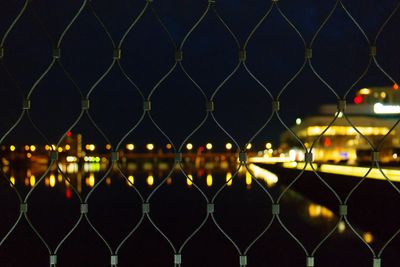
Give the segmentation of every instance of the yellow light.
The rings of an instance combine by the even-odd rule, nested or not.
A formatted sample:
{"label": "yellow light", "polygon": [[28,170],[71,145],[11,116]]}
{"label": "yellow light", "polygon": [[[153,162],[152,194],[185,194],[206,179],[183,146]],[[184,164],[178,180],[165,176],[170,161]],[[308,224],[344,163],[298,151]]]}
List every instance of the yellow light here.
{"label": "yellow light", "polygon": [[15,184],[15,177],[13,176],[10,177],[11,186],[14,186]]}
{"label": "yellow light", "polygon": [[128,181],[127,181],[129,186],[133,186],[134,184],[134,178],[132,175],[128,177]]}
{"label": "yellow light", "polygon": [[63,152],[63,148],[62,147],[58,147],[57,151],[58,149],[58,152],[62,153],[60,152]]}
{"label": "yellow light", "polygon": [[49,145],[45,145],[45,150],[47,151],[51,149]]}
{"label": "yellow light", "polygon": [[232,148],[232,144],[231,143],[227,143],[225,146],[227,150],[231,150]]}
{"label": "yellow light", "polygon": [[363,235],[363,238],[366,243],[371,243],[375,240],[374,239],[373,235],[369,232],[365,232]]}
{"label": "yellow light", "polygon": [[111,178],[109,177],[106,178],[106,183],[108,186],[111,185]]}
{"label": "yellow light", "polygon": [[166,143],[166,147],[169,151],[172,147],[172,145],[168,143],[167,145]]}
{"label": "yellow light", "polygon": [[29,151],[30,147],[28,145],[24,145],[26,146],[24,147],[26,151]]}
{"label": "yellow light", "polygon": [[51,174],[53,175],[50,175],[50,178],[49,183],[50,187],[54,187],[56,183],[55,175]]}
{"label": "yellow light", "polygon": [[94,144],[90,144],[89,148],[90,148],[91,151],[94,151],[96,147],[95,146]]}
{"label": "yellow light", "polygon": [[296,121],[296,125],[300,125],[302,121],[301,118],[297,118]]}
{"label": "yellow light", "polygon": [[338,225],[338,231],[339,233],[343,233],[346,229],[346,224],[342,221],[340,221]]}
{"label": "yellow light", "polygon": [[29,182],[31,187],[33,187],[36,183],[36,179],[34,175],[33,174],[30,178]]}
{"label": "yellow light", "polygon": [[246,185],[251,185],[252,181],[252,177],[250,173],[251,172],[246,172]]}
{"label": "yellow light", "polygon": [[126,147],[126,149],[130,151],[134,150],[135,147],[134,144],[127,144]]}
{"label": "yellow light", "polygon": [[57,145],[53,144],[51,146],[53,151],[54,150],[55,151],[56,150],[56,146]]}
{"label": "yellow light", "polygon": [[13,145],[10,146],[10,151],[15,151],[16,147]]}
{"label": "yellow light", "polygon": [[266,149],[271,149],[272,148],[272,144],[270,143],[266,143]]}
{"label": "yellow light", "polygon": [[154,177],[151,175],[150,174],[147,178],[147,183],[150,187],[151,186],[154,184]]}
{"label": "yellow light", "polygon": [[207,143],[206,145],[206,149],[209,150],[210,150],[214,147],[213,146],[211,143]]}
{"label": "yellow light", "polygon": [[92,187],[95,185],[95,178],[93,173],[91,174],[90,175],[88,180],[88,184],[91,188]]}
{"label": "yellow light", "polygon": [[32,156],[32,154],[31,153],[27,153],[27,155],[26,155],[29,160]]}
{"label": "yellow light", "polygon": [[65,150],[68,151],[71,149],[70,145],[68,144],[65,145]]}
{"label": "yellow light", "polygon": [[208,174],[206,178],[206,180],[207,186],[211,187],[213,183],[213,178],[211,174]]}
{"label": "yellow light", "polygon": [[323,208],[319,205],[314,204],[310,204],[308,209],[309,215],[312,218],[319,217],[321,214],[321,208]]}
{"label": "yellow light", "polygon": [[36,146],[32,145],[31,144],[30,149],[32,152],[36,151]]}
{"label": "yellow light", "polygon": [[360,89],[359,93],[362,95],[369,95],[371,92],[372,91],[368,88],[362,88],[364,89]]}
{"label": "yellow light", "polygon": [[246,149],[250,150],[252,148],[252,144],[250,143],[248,143],[246,147]]}
{"label": "yellow light", "polygon": [[193,145],[190,143],[189,142],[186,146],[187,150],[192,150],[193,149]]}
{"label": "yellow light", "polygon": [[233,173],[229,172],[226,174],[226,178],[227,186],[231,186],[233,181],[232,180],[232,174]]}
{"label": "yellow light", "polygon": [[107,144],[106,147],[107,150],[111,150],[111,148],[112,148],[110,144]]}
{"label": "yellow light", "polygon": [[193,182],[193,176],[190,174],[189,173],[187,180],[187,184],[188,186],[192,186]]}
{"label": "yellow light", "polygon": [[146,145],[146,148],[150,151],[152,151],[154,148],[154,144],[149,143],[149,144]]}

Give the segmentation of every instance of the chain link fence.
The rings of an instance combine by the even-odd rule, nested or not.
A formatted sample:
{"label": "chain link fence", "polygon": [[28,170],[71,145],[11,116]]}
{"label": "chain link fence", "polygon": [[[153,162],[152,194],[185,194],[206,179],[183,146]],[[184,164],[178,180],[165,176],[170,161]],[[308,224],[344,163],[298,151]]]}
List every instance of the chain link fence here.
{"label": "chain link fence", "polygon": [[[126,8],[126,12],[130,14],[130,22],[123,18],[114,17],[114,25],[108,25],[97,10],[97,6],[105,3],[87,0],[72,4],[64,12],[73,14],[61,31],[53,33],[58,24],[56,16],[64,17],[63,10],[53,14],[54,25],[49,25],[42,20],[40,12],[46,9],[44,2],[27,0],[20,3],[16,1],[5,9],[10,22],[1,32],[0,59],[4,83],[0,91],[16,92],[24,99],[18,106],[20,110],[17,118],[11,123],[12,114],[3,112],[2,119],[6,125],[0,139],[0,145],[10,144],[9,140],[25,120],[34,131],[21,134],[28,139],[35,134],[41,142],[49,146],[48,165],[41,175],[33,182],[33,186],[26,192],[18,187],[10,175],[1,169],[2,178],[10,185],[19,203],[19,212],[11,227],[4,230],[4,235],[0,236],[0,249],[6,246],[8,241],[16,238],[14,234],[19,225],[27,223],[30,231],[36,235],[48,252],[50,266],[62,265],[62,260],[58,257],[68,240],[82,224],[86,223],[89,231],[95,233],[107,249],[108,265],[119,266],[120,252],[129,240],[134,239],[135,235],[144,224],[150,223],[152,229],[157,231],[169,245],[172,264],[176,267],[185,265],[185,250],[196,236],[202,234],[202,229],[210,223],[225,237],[231,247],[235,249],[237,266],[248,266],[249,255],[255,245],[271,231],[272,225],[277,224],[286,234],[281,238],[293,240],[303,252],[304,263],[306,267],[318,266],[318,253],[335,233],[343,222],[370,252],[370,266],[379,267],[385,250],[398,235],[400,229],[394,232],[381,248],[374,248],[363,238],[349,219],[348,208],[349,201],[373,169],[377,168],[387,183],[400,194],[399,188],[383,170],[380,165],[380,152],[387,137],[394,132],[400,120],[396,122],[377,144],[373,142],[358,129],[346,112],[346,105],[361,81],[375,68],[387,83],[396,84],[396,78],[381,66],[378,55],[382,51],[379,47],[379,40],[385,33],[385,29],[390,26],[400,7],[400,3],[392,3],[390,10],[374,36],[370,37],[347,6],[347,1],[333,1],[315,31],[311,34],[305,34],[296,26],[295,19],[288,15],[284,7],[291,4],[275,0],[268,4],[261,15],[251,27],[243,41],[236,34],[220,11],[219,2],[214,0],[204,1],[192,5],[201,7],[190,27],[177,42],[176,32],[183,32],[182,26],[171,23],[173,19],[159,15],[157,3],[150,0],[134,3],[138,9]],[[341,115],[368,144],[371,154],[370,165],[364,176],[345,197],[340,196],[313,164],[313,148]],[[338,220],[328,233],[312,247],[307,246],[287,225],[281,214],[282,207],[281,202],[290,189],[301,179],[307,168],[311,168],[318,179],[337,200]],[[338,11],[343,15],[343,19],[349,20],[352,29],[362,36],[364,44],[369,50],[364,56],[367,63],[362,71],[343,92],[324,77],[314,63],[314,46],[332,18]],[[287,130],[303,149],[306,163],[286,188],[278,196],[273,196],[268,188],[257,179],[249,165],[249,145],[267,132],[274,131],[276,125]],[[183,155],[187,142],[206,126],[211,124],[229,140],[237,150],[238,163],[230,178],[210,196],[189,173],[183,162]],[[239,178],[239,170],[244,168],[249,172],[254,185],[262,189],[262,193],[270,206],[270,216],[260,232],[245,246],[224,228],[223,218],[218,218],[219,207],[219,198],[224,195],[230,182]],[[278,76],[290,75],[277,91],[271,90],[268,84],[268,78],[260,77],[253,72],[256,66],[248,65],[248,58],[258,56],[247,52],[261,27],[271,28],[275,26],[266,22],[271,16],[276,16],[286,24],[287,34],[294,34],[301,45],[300,54],[294,55],[302,61],[292,74],[283,73],[269,75]],[[326,128],[308,146],[297,136],[283,116],[285,112],[281,107],[285,97],[313,94],[304,88],[296,92],[290,90],[302,74],[311,71],[315,79],[322,83],[321,90],[334,95],[337,103],[337,111]],[[134,184],[133,180],[122,166],[120,157],[130,135],[144,126],[156,128],[156,136],[170,144],[174,155],[173,163],[157,185],[147,195]],[[60,166],[59,149],[67,138],[81,123],[92,128],[102,142],[110,145],[107,157],[109,161],[108,168],[85,195],[71,179],[67,171]],[[152,212],[153,200],[166,185],[176,169],[185,180],[189,180],[199,196],[202,210],[195,211],[203,215],[202,219],[180,243],[175,242],[158,222]],[[68,231],[54,244],[50,244],[46,236],[31,219],[33,215],[30,206],[31,198],[40,193],[40,186],[46,182],[46,177],[54,170],[60,174],[62,182],[68,183],[74,197],[79,200],[73,224],[68,226]],[[88,203],[94,198],[101,185],[107,183],[111,173],[115,173],[130,185],[130,193],[135,195],[135,201],[141,205],[141,212],[119,242],[110,242],[96,225],[101,218],[94,218],[90,216],[92,206]],[[208,81],[199,81],[195,73],[191,73],[190,66],[185,64],[186,49],[196,31],[207,31],[211,28],[202,28],[208,17],[215,19],[233,48],[227,52],[235,51],[230,58],[234,64],[224,77],[217,77],[221,81],[210,91],[203,88]],[[243,143],[244,137],[232,132],[219,118],[217,111],[227,99],[217,97],[241,70],[254,85],[261,89],[266,98],[262,105],[269,106],[256,130]],[[124,46],[126,40],[135,36],[139,30],[146,30],[147,24],[157,26],[165,38],[154,40],[149,37],[148,41],[155,42],[160,52],[165,46],[168,53],[146,67],[151,68],[168,60],[173,59],[167,70],[161,74],[160,78],[156,75],[140,72],[140,66],[136,66],[136,74],[130,70],[135,61],[125,64],[124,59],[130,55],[130,46]],[[64,54],[64,43],[73,44],[68,38],[76,32],[81,33],[74,25],[80,21],[97,28],[96,33],[101,33],[103,37],[96,41],[96,49],[101,49],[108,52],[101,54],[109,62],[104,67],[100,61],[91,62],[105,68],[98,73],[99,66],[86,70],[87,75],[80,75],[67,67],[69,57],[87,53],[72,47]],[[135,121],[131,123],[116,119],[112,113],[120,104],[105,102],[99,106],[112,120],[116,120],[114,128],[125,129],[120,138],[115,136],[110,136],[110,132],[98,123],[92,108],[96,101],[94,95],[102,89],[102,83],[106,83],[110,90],[124,99],[127,95],[115,88],[122,85],[135,93],[137,100],[127,103],[135,108]],[[185,114],[181,119],[181,113],[185,113],[185,103],[179,108],[167,101],[154,101],[155,95],[160,94],[167,99],[184,93],[185,88],[172,88],[168,91],[165,86],[177,71],[182,74],[181,78],[195,90],[196,97],[189,100],[188,109],[194,105],[200,115],[188,126],[184,125]],[[79,112],[63,111],[66,116],[72,116],[70,121],[59,118],[59,120],[68,123],[53,145],[49,134],[56,136],[60,129],[56,121],[43,121],[32,115],[33,107],[41,106],[46,114],[53,112],[52,105],[62,105],[67,110],[71,107],[75,108],[77,103],[76,99],[67,98],[71,94],[80,96]],[[13,55],[23,53],[24,46],[32,46],[34,51],[27,51],[26,61],[32,60],[40,67],[42,63],[34,61],[36,57],[49,59],[44,69],[28,70],[33,73],[40,72],[31,82],[14,74],[15,70],[23,70],[27,62],[14,60]],[[9,43],[9,38],[16,38],[17,44],[19,36],[26,35],[34,41],[35,32],[27,32],[31,24],[24,31],[23,24],[28,22],[23,18],[32,14],[32,19],[47,39],[36,44],[20,43],[14,52]],[[43,103],[40,97],[34,97],[42,88],[43,83],[48,87],[66,86],[68,93],[57,99],[56,103]],[[159,120],[153,113],[158,107],[162,112],[170,109],[177,115]],[[72,40],[79,42],[86,50],[85,42],[90,42],[92,37],[89,32],[87,36],[76,36]],[[108,28],[123,25],[124,31],[118,39]],[[180,132],[181,140],[173,138],[166,128],[172,126]],[[141,75],[154,79],[140,86],[136,82]],[[181,6],[187,5],[185,11],[190,15],[195,12],[190,8],[191,2],[181,1]],[[113,9],[119,3],[108,3],[102,10]],[[235,103],[225,103],[228,107],[235,108]],[[207,47],[207,40],[201,39],[205,44],[198,49]],[[6,262],[2,262],[2,266],[15,266]],[[240,6],[235,14],[240,18]],[[213,132],[206,130],[206,134],[211,137]],[[264,111],[255,109],[251,112],[259,113]],[[211,61],[207,67],[211,67],[215,62]],[[399,59],[398,54],[389,56]],[[276,120],[280,123],[274,125],[272,120]],[[130,266],[134,265],[135,259],[131,260]],[[1,216],[12,217],[10,213]],[[112,81],[107,81],[108,77],[113,77]],[[2,99],[3,102],[15,100]],[[228,109],[220,112],[232,112]],[[133,110],[122,110],[127,113]],[[152,35],[151,30],[146,35]],[[288,52],[292,57],[293,51]],[[242,123],[234,120],[235,124]],[[345,68],[343,65],[336,68]],[[242,88],[246,91],[251,88]],[[8,155],[1,156],[7,159]],[[288,258],[291,252],[287,251]]]}

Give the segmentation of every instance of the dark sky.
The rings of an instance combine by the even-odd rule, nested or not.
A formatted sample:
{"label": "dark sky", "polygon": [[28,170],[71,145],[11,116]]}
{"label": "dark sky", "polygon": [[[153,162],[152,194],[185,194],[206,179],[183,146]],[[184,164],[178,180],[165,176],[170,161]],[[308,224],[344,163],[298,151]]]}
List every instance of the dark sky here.
{"label": "dark sky", "polygon": [[[207,8],[207,1],[177,0],[155,1],[152,6],[170,33],[173,42],[149,7],[123,41],[120,64],[137,88],[127,79],[116,64],[90,94],[90,114],[112,143],[116,144],[139,119],[142,113],[142,94],[146,99],[154,87],[174,64],[175,45],[179,46],[186,34]],[[32,92],[30,117],[50,142],[56,142],[80,114],[80,99],[86,95],[112,62],[113,42],[118,45],[123,35],[145,5],[145,1],[127,0],[111,1],[95,0],[85,8],[62,40],[60,64],[56,63]],[[0,89],[1,105],[0,136],[4,134],[19,117],[22,100],[52,61],[52,52],[62,32],[82,5],[83,1],[67,1],[33,0],[5,40],[3,66],[0,70]],[[340,5],[313,42],[312,63],[316,70],[342,97],[366,68],[370,59],[368,42]],[[247,47],[247,67],[271,93],[274,98],[304,62],[304,44],[275,7],[250,40]],[[209,99],[219,85],[235,68],[238,62],[238,47],[235,40],[211,8],[203,20],[188,38],[183,47],[183,67]],[[241,146],[265,123],[271,112],[271,97],[241,65],[232,77],[223,85],[215,96],[215,117]],[[200,91],[178,66],[158,87],[152,95],[152,117],[177,147],[205,116],[205,98]],[[336,97],[311,71],[308,65],[281,95],[281,116],[288,126],[294,125],[295,118],[315,114],[322,103],[335,103]],[[215,9],[235,35],[241,48],[252,30],[269,8],[270,1],[242,0],[216,0]],[[283,0],[278,3],[281,10],[296,26],[308,44],[336,2],[312,0],[294,1]],[[372,42],[381,26],[394,9],[398,0],[350,0],[343,2]],[[400,10],[391,19],[377,40],[377,59],[382,68],[398,82],[400,75],[399,36]],[[139,145],[151,141],[157,144],[167,143],[166,139],[146,116],[142,123],[132,132],[124,143],[133,142]],[[223,143],[230,140],[209,116],[206,122],[190,140],[196,145],[208,142]],[[3,142],[38,143],[45,142],[25,116],[18,127]],[[24,4],[21,0],[0,2],[0,37],[4,36],[7,29]],[[356,89],[367,86],[392,84],[373,63],[365,77],[355,85],[348,97],[350,102]],[[253,142],[260,146],[271,140],[277,143],[284,128],[275,117]],[[72,131],[83,133],[86,142],[106,143],[85,115]],[[111,37],[112,42],[94,14],[100,18]],[[7,71],[15,78],[14,82]]]}

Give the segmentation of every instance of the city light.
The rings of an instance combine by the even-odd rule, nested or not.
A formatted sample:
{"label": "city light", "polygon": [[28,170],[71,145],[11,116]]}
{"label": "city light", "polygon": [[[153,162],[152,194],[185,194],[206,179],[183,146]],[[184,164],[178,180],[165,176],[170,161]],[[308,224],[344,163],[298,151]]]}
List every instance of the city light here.
{"label": "city light", "polygon": [[106,144],[105,148],[107,149],[105,150],[111,150],[112,147],[111,144]]}
{"label": "city light", "polygon": [[265,145],[266,149],[271,149],[272,148],[272,144],[270,143],[266,143],[266,147]]}
{"label": "city light", "polygon": [[296,121],[296,125],[300,125],[302,121],[301,118],[297,118]]}
{"label": "city light", "polygon": [[374,240],[374,239],[373,235],[369,232],[365,232],[363,235],[363,238],[365,242],[369,244],[373,242]]}
{"label": "city light", "polygon": [[50,187],[54,187],[56,183],[55,175],[53,174],[49,176],[51,177],[50,178],[49,183]]}
{"label": "city light", "polygon": [[363,99],[361,95],[357,95],[354,99],[354,103],[357,104],[357,105],[362,103],[363,101]]}
{"label": "city light", "polygon": [[231,143],[227,143],[225,146],[227,150],[231,150],[232,148],[232,144]]}
{"label": "city light", "polygon": [[128,177],[128,181],[127,181],[129,186],[133,186],[134,185],[134,181],[135,181],[134,177],[132,175]]}
{"label": "city light", "polygon": [[32,145],[31,144],[30,149],[32,152],[36,151],[36,146]]}
{"label": "city light", "polygon": [[245,181],[247,186],[251,185],[252,181],[252,177],[250,172],[246,172],[246,181]]}
{"label": "city light", "polygon": [[188,186],[192,186],[193,182],[193,176],[190,174],[189,173],[187,180],[187,184]]}
{"label": "city light", "polygon": [[312,218],[323,217],[321,218],[331,219],[334,217],[334,213],[330,210],[327,208],[323,206],[315,204],[310,204],[308,208],[309,216]]}
{"label": "city light", "polygon": [[154,184],[154,177],[151,175],[150,174],[147,178],[147,183],[150,187],[151,186]]}
{"label": "city light", "polygon": [[233,181],[231,180],[233,180],[232,177],[232,173],[231,172],[227,172],[226,177],[227,186],[231,186]]}
{"label": "city light", "polygon": [[25,147],[24,147],[26,151],[29,151],[30,147],[29,145],[25,145]]}
{"label": "city light", "polygon": [[58,147],[58,149],[57,149],[59,153],[63,152],[63,148],[62,147]]}
{"label": "city light", "polygon": [[16,150],[16,147],[13,145],[10,146],[10,151],[12,151],[12,152]]}
{"label": "city light", "polygon": [[130,151],[134,150],[135,147],[134,144],[127,144],[126,147],[126,149]]}
{"label": "city light", "polygon": [[15,184],[15,177],[13,176],[11,176],[10,179],[11,186],[14,186]]}
{"label": "city light", "polygon": [[31,187],[33,187],[35,185],[36,181],[36,179],[34,175],[33,174],[30,178],[29,182]]}
{"label": "city light", "polygon": [[87,181],[87,185],[91,187],[93,187],[95,184],[95,178],[93,173],[91,173],[88,178]]}
{"label": "city light", "polygon": [[211,174],[208,174],[206,177],[206,183],[208,187],[211,187],[213,183],[213,178]]}
{"label": "city light", "polygon": [[381,103],[377,103],[375,104],[374,105],[374,112],[377,114],[400,114],[400,106],[398,105],[384,105]]}
{"label": "city light", "polygon": [[31,153],[27,153],[27,155],[26,155],[29,160],[32,156],[32,154]]}
{"label": "city light", "polygon": [[189,142],[186,146],[187,150],[192,150],[193,149],[193,145],[190,143]]}
{"label": "city light", "polygon": [[147,150],[152,151],[154,148],[154,144],[149,143],[149,144],[146,145]]}
{"label": "city light", "polygon": [[364,88],[360,89],[359,93],[363,95],[367,95],[371,94],[371,90],[368,88]]}
{"label": "city light", "polygon": [[396,83],[393,84],[393,89],[397,91],[399,89],[399,85]]}
{"label": "city light", "polygon": [[86,150],[90,151],[94,151],[96,147],[95,146],[94,144],[88,144],[85,146]]}
{"label": "city light", "polygon": [[340,221],[338,225],[338,231],[339,233],[343,233],[346,229],[346,225],[345,222],[341,221]]}
{"label": "city light", "polygon": [[172,149],[172,145],[168,143],[167,145],[166,143],[166,147],[168,150]]}
{"label": "city light", "polygon": [[211,143],[207,143],[206,145],[206,149],[209,150],[210,150],[214,147],[213,146]]}
{"label": "city light", "polygon": [[70,145],[68,144],[65,145],[65,150],[68,151],[71,149]]}

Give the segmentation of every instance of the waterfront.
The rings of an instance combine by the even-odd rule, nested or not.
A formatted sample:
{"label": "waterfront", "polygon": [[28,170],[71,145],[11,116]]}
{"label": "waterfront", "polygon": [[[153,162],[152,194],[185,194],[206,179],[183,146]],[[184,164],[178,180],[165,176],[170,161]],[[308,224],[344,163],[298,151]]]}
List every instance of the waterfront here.
{"label": "waterfront", "polygon": [[[178,248],[207,216],[207,202],[204,197],[178,168],[168,177],[173,162],[162,160],[126,162],[121,168],[127,180],[115,169],[105,176],[108,164],[92,163],[79,167],[73,163],[59,165],[79,191],[82,200],[95,188],[88,200],[89,208],[88,218],[114,249],[139,221],[142,215],[142,201],[135,187],[145,200],[165,178],[164,184],[156,190],[150,200],[150,217],[172,242]],[[183,168],[210,200],[223,185],[228,184],[215,199],[215,219],[243,251],[272,220],[271,201],[263,189],[267,189],[275,199],[285,188],[273,175],[264,173],[254,165],[249,165],[262,187],[246,171],[242,170],[231,180],[237,166],[221,162],[203,164],[209,168],[190,169],[190,164],[182,164]],[[32,223],[51,248],[55,247],[79,218],[81,200],[60,174],[54,169],[36,186],[29,199],[28,215]],[[310,251],[334,228],[339,220],[334,211],[312,202],[295,191],[288,190],[280,202],[280,219]],[[238,254],[234,247],[219,230],[209,216],[206,223],[182,250],[184,266],[238,266]],[[133,261],[140,266],[152,266],[173,265],[173,251],[167,241],[145,218],[140,226],[121,248],[119,255],[120,266],[131,266]],[[250,266],[264,266],[267,261],[272,266],[302,266],[306,260],[304,252],[275,219],[271,227],[249,251],[248,258]],[[84,219],[61,247],[58,253],[58,266],[109,266],[110,252],[86,221]],[[317,250],[316,259],[318,266],[370,266],[372,259],[371,251],[342,223],[338,223],[337,231]],[[48,266],[48,253],[45,247],[23,219],[4,244],[0,252],[0,261],[8,266]],[[1,217],[0,237],[4,235],[19,215],[19,202],[12,187],[3,180],[1,184],[1,211],[7,215]],[[20,168],[12,174],[16,188],[24,195],[34,186],[46,168]],[[357,232],[374,247],[382,246],[383,242],[379,237],[365,229],[357,228]],[[386,266],[394,266],[399,263],[395,258],[395,247],[389,246],[383,255]],[[387,227],[383,221],[382,227]]]}

